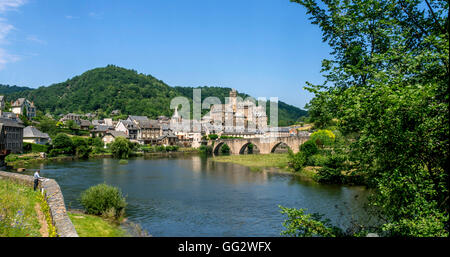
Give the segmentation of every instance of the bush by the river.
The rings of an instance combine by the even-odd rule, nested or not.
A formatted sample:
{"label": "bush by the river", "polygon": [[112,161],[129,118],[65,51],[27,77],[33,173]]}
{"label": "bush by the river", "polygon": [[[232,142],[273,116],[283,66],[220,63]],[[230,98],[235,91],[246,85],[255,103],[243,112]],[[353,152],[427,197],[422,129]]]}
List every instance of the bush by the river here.
{"label": "bush by the river", "polygon": [[129,145],[129,140],[123,137],[118,137],[113,141],[115,142],[111,143],[110,148],[112,153],[115,158],[124,159],[128,159],[129,156],[131,152],[130,143]]}
{"label": "bush by the river", "polygon": [[318,153],[319,150],[314,140],[308,140],[300,146],[300,151],[304,152],[307,158],[317,153]]}
{"label": "bush by the river", "polygon": [[81,197],[81,203],[85,210],[89,214],[106,216],[104,217],[108,218],[113,218],[117,219],[123,216],[125,211],[126,204],[126,200],[119,188],[105,184],[98,184],[100,185],[93,186],[82,192]]}
{"label": "bush by the river", "polygon": [[323,154],[315,154],[313,155],[308,157],[307,162],[306,164],[310,166],[322,166],[326,165],[326,164],[328,160],[328,156]]}
{"label": "bush by the river", "polygon": [[212,146],[201,145],[199,148],[199,152],[204,154],[211,155],[213,150]]}
{"label": "bush by the river", "polygon": [[288,161],[289,166],[293,168],[295,171],[299,171],[305,166],[307,158],[306,157],[305,153],[300,151],[299,152],[294,154],[290,149],[289,152],[289,163]]}

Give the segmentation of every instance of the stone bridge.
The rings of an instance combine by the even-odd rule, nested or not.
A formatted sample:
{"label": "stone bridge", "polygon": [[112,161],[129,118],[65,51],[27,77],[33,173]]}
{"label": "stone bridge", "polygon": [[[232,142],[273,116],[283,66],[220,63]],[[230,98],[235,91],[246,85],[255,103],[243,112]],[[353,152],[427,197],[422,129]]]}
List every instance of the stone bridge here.
{"label": "stone bridge", "polygon": [[213,146],[213,152],[216,156],[223,144],[227,144],[230,148],[230,154],[243,154],[250,143],[258,149],[260,154],[266,154],[273,153],[277,147],[283,144],[287,146],[296,154],[299,150],[299,146],[310,138],[307,136],[291,136],[289,137],[282,137],[260,138],[249,138],[225,139],[209,140],[207,144]]}

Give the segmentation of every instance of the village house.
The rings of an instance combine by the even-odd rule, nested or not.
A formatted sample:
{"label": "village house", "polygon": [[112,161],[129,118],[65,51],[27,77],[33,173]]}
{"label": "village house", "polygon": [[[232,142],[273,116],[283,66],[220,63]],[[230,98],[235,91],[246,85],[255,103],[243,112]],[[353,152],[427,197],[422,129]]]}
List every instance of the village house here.
{"label": "village house", "polygon": [[79,123],[80,121],[79,125],[81,130],[89,130],[91,125],[92,125],[90,121],[88,120],[80,120]]}
{"label": "village house", "polygon": [[40,144],[44,145],[45,144],[50,143],[51,139],[47,133],[44,133],[38,130],[36,127],[32,126],[28,126],[23,129],[23,142],[33,143],[36,144]]}
{"label": "village house", "polygon": [[10,153],[22,153],[23,149],[23,131],[24,127],[21,123],[8,119],[0,118],[0,155],[6,155]]}
{"label": "village house", "polygon": [[140,144],[157,144],[157,140],[161,135],[162,137],[163,133],[161,125],[157,120],[148,120],[146,121],[142,121],[138,123],[138,133],[137,138]]}
{"label": "village house", "polygon": [[164,135],[159,137],[157,140],[159,145],[169,146],[173,146],[177,144],[178,140],[178,137],[173,134],[167,134],[169,135]]}
{"label": "village house", "polygon": [[111,113],[112,116],[115,116],[120,115],[120,110],[113,110]]}
{"label": "village house", "polygon": [[2,94],[0,97],[0,110],[3,110],[5,107],[5,98]]}
{"label": "village house", "polygon": [[144,116],[137,116],[129,115],[127,120],[130,121],[134,122],[137,126],[140,122],[142,122],[146,121],[145,122],[149,121],[148,117]]}
{"label": "village house", "polygon": [[133,122],[129,120],[119,120],[119,121],[115,127],[116,132],[117,131],[121,131],[125,133],[131,141],[137,141],[138,128],[136,124]]}
{"label": "village house", "polygon": [[0,118],[10,119],[15,121],[18,122],[20,121],[21,122],[20,118],[15,114],[11,112],[5,112],[1,110],[0,111]]}
{"label": "village house", "polygon": [[112,129],[109,126],[105,125],[96,125],[90,132],[90,136],[93,137],[101,137],[101,138],[105,136],[108,131]]}
{"label": "village house", "polygon": [[81,118],[82,116],[78,114],[70,113],[67,114],[63,116],[64,117],[60,119],[60,121],[65,122],[70,120],[74,121],[77,125],[80,125]]}
{"label": "village house", "polygon": [[111,131],[107,131],[103,137],[102,140],[105,146],[113,142],[117,137],[121,137],[128,138],[128,137],[124,132],[120,131],[110,130]]}
{"label": "village house", "polygon": [[30,102],[30,101],[24,98],[20,98],[10,104],[12,105],[11,109],[14,114],[20,115],[24,115],[26,111],[26,117],[30,119],[36,116],[36,108],[34,104],[34,102]]}

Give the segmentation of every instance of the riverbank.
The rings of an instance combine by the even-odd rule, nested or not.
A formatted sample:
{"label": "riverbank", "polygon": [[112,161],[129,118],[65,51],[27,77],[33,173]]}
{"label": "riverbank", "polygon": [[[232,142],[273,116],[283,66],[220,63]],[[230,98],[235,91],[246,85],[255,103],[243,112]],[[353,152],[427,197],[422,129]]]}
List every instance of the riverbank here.
{"label": "riverbank", "polygon": [[288,163],[288,154],[249,154],[247,155],[236,155],[216,156],[212,158],[212,161],[217,162],[232,163],[237,164],[248,167],[253,171],[260,171],[266,168],[277,168],[286,171],[293,172],[293,170],[289,168]]}
{"label": "riverbank", "polygon": [[312,180],[316,181],[315,177],[318,171],[322,167],[308,166],[304,167],[302,170],[297,172],[289,166],[289,155],[286,153],[281,153],[277,154],[256,154],[238,155],[216,156],[212,158],[212,161],[217,162],[228,163],[232,163],[244,166],[249,168],[253,171],[266,171],[276,173],[289,174],[303,177]]}
{"label": "riverbank", "polygon": [[106,220],[99,216],[89,215],[77,210],[69,210],[68,215],[74,225],[77,232],[80,237],[125,237],[130,236],[125,229],[123,229],[120,225]]}
{"label": "riverbank", "polygon": [[45,237],[49,236],[49,231],[44,208],[41,204],[38,191],[34,191],[31,187],[23,185],[4,179],[0,179],[0,237]]}
{"label": "riverbank", "polygon": [[[69,156],[65,155],[53,157],[47,157],[43,158],[40,153],[28,153],[26,154],[12,154],[8,156],[5,160],[6,167],[10,169],[18,170],[39,164],[43,163],[69,161],[75,161],[81,159],[75,156]],[[180,148],[176,151],[170,152],[160,151],[162,152],[133,152],[129,157],[141,157],[143,156],[160,157],[183,154],[184,155],[197,154],[199,149],[189,148]],[[91,154],[88,159],[111,158],[114,156],[110,153]]]}

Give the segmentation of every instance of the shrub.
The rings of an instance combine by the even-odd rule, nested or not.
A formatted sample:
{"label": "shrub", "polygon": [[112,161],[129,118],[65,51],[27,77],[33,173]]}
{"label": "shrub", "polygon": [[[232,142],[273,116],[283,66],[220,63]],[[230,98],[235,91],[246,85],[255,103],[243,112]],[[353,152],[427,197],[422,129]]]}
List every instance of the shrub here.
{"label": "shrub", "polygon": [[335,140],[335,136],[332,131],[328,130],[318,130],[318,131],[311,134],[310,140],[311,140],[316,143],[316,145],[321,147],[326,146],[332,145],[332,144]]}
{"label": "shrub", "polygon": [[304,152],[307,158],[317,153],[318,152],[318,148],[316,144],[313,140],[308,140],[300,146],[300,151]]}
{"label": "shrub", "polygon": [[[93,186],[84,191],[81,195],[81,203],[85,210],[88,214],[113,216],[116,218],[120,218],[124,213],[126,205],[126,201],[124,196],[119,188],[104,184],[98,184],[100,185]],[[113,213],[113,215],[110,214]]]}
{"label": "shrub", "polygon": [[206,154],[211,155],[213,150],[212,147],[213,146],[209,146],[201,145],[199,148],[200,153],[202,153]]}
{"label": "shrub", "polygon": [[343,174],[342,175],[342,171],[347,169],[345,163],[347,159],[347,156],[343,154],[334,154],[329,157],[328,157],[324,167],[319,170],[317,174],[317,179],[319,182],[326,183],[330,183],[341,184],[345,182],[345,178]]}
{"label": "shrub", "polygon": [[316,154],[309,157],[308,157],[307,161],[307,165],[314,166],[322,166],[326,165],[327,161],[328,161],[328,157],[325,155],[320,154]]}
{"label": "shrub", "polygon": [[212,134],[208,135],[208,138],[211,140],[215,140],[219,137],[218,136],[217,134]]}
{"label": "shrub", "polygon": [[223,144],[220,149],[221,153],[224,154],[229,154],[230,152],[230,148],[227,144]]}
{"label": "shrub", "polygon": [[74,137],[72,140],[75,151],[77,157],[82,158],[88,158],[91,151],[91,149],[88,144],[88,141],[85,139],[81,137]]}
{"label": "shrub", "polygon": [[119,161],[119,164],[122,165],[128,164],[128,160],[123,159]]}
{"label": "shrub", "polygon": [[53,148],[56,149],[60,149],[62,154],[63,153],[68,154],[72,154],[74,151],[74,146],[72,140],[68,135],[61,133],[55,137],[55,138],[53,142]]}
{"label": "shrub", "polygon": [[131,150],[128,143],[129,142],[126,138],[122,137],[117,137],[114,141],[110,146],[111,151],[113,155],[115,158],[126,159],[128,158],[130,153],[131,153]]}
{"label": "shrub", "polygon": [[290,149],[289,152],[289,158],[288,156],[289,162],[289,166],[293,168],[295,171],[299,171],[305,166],[306,162],[306,157],[304,153],[303,152],[299,152],[295,154],[294,155]]}

